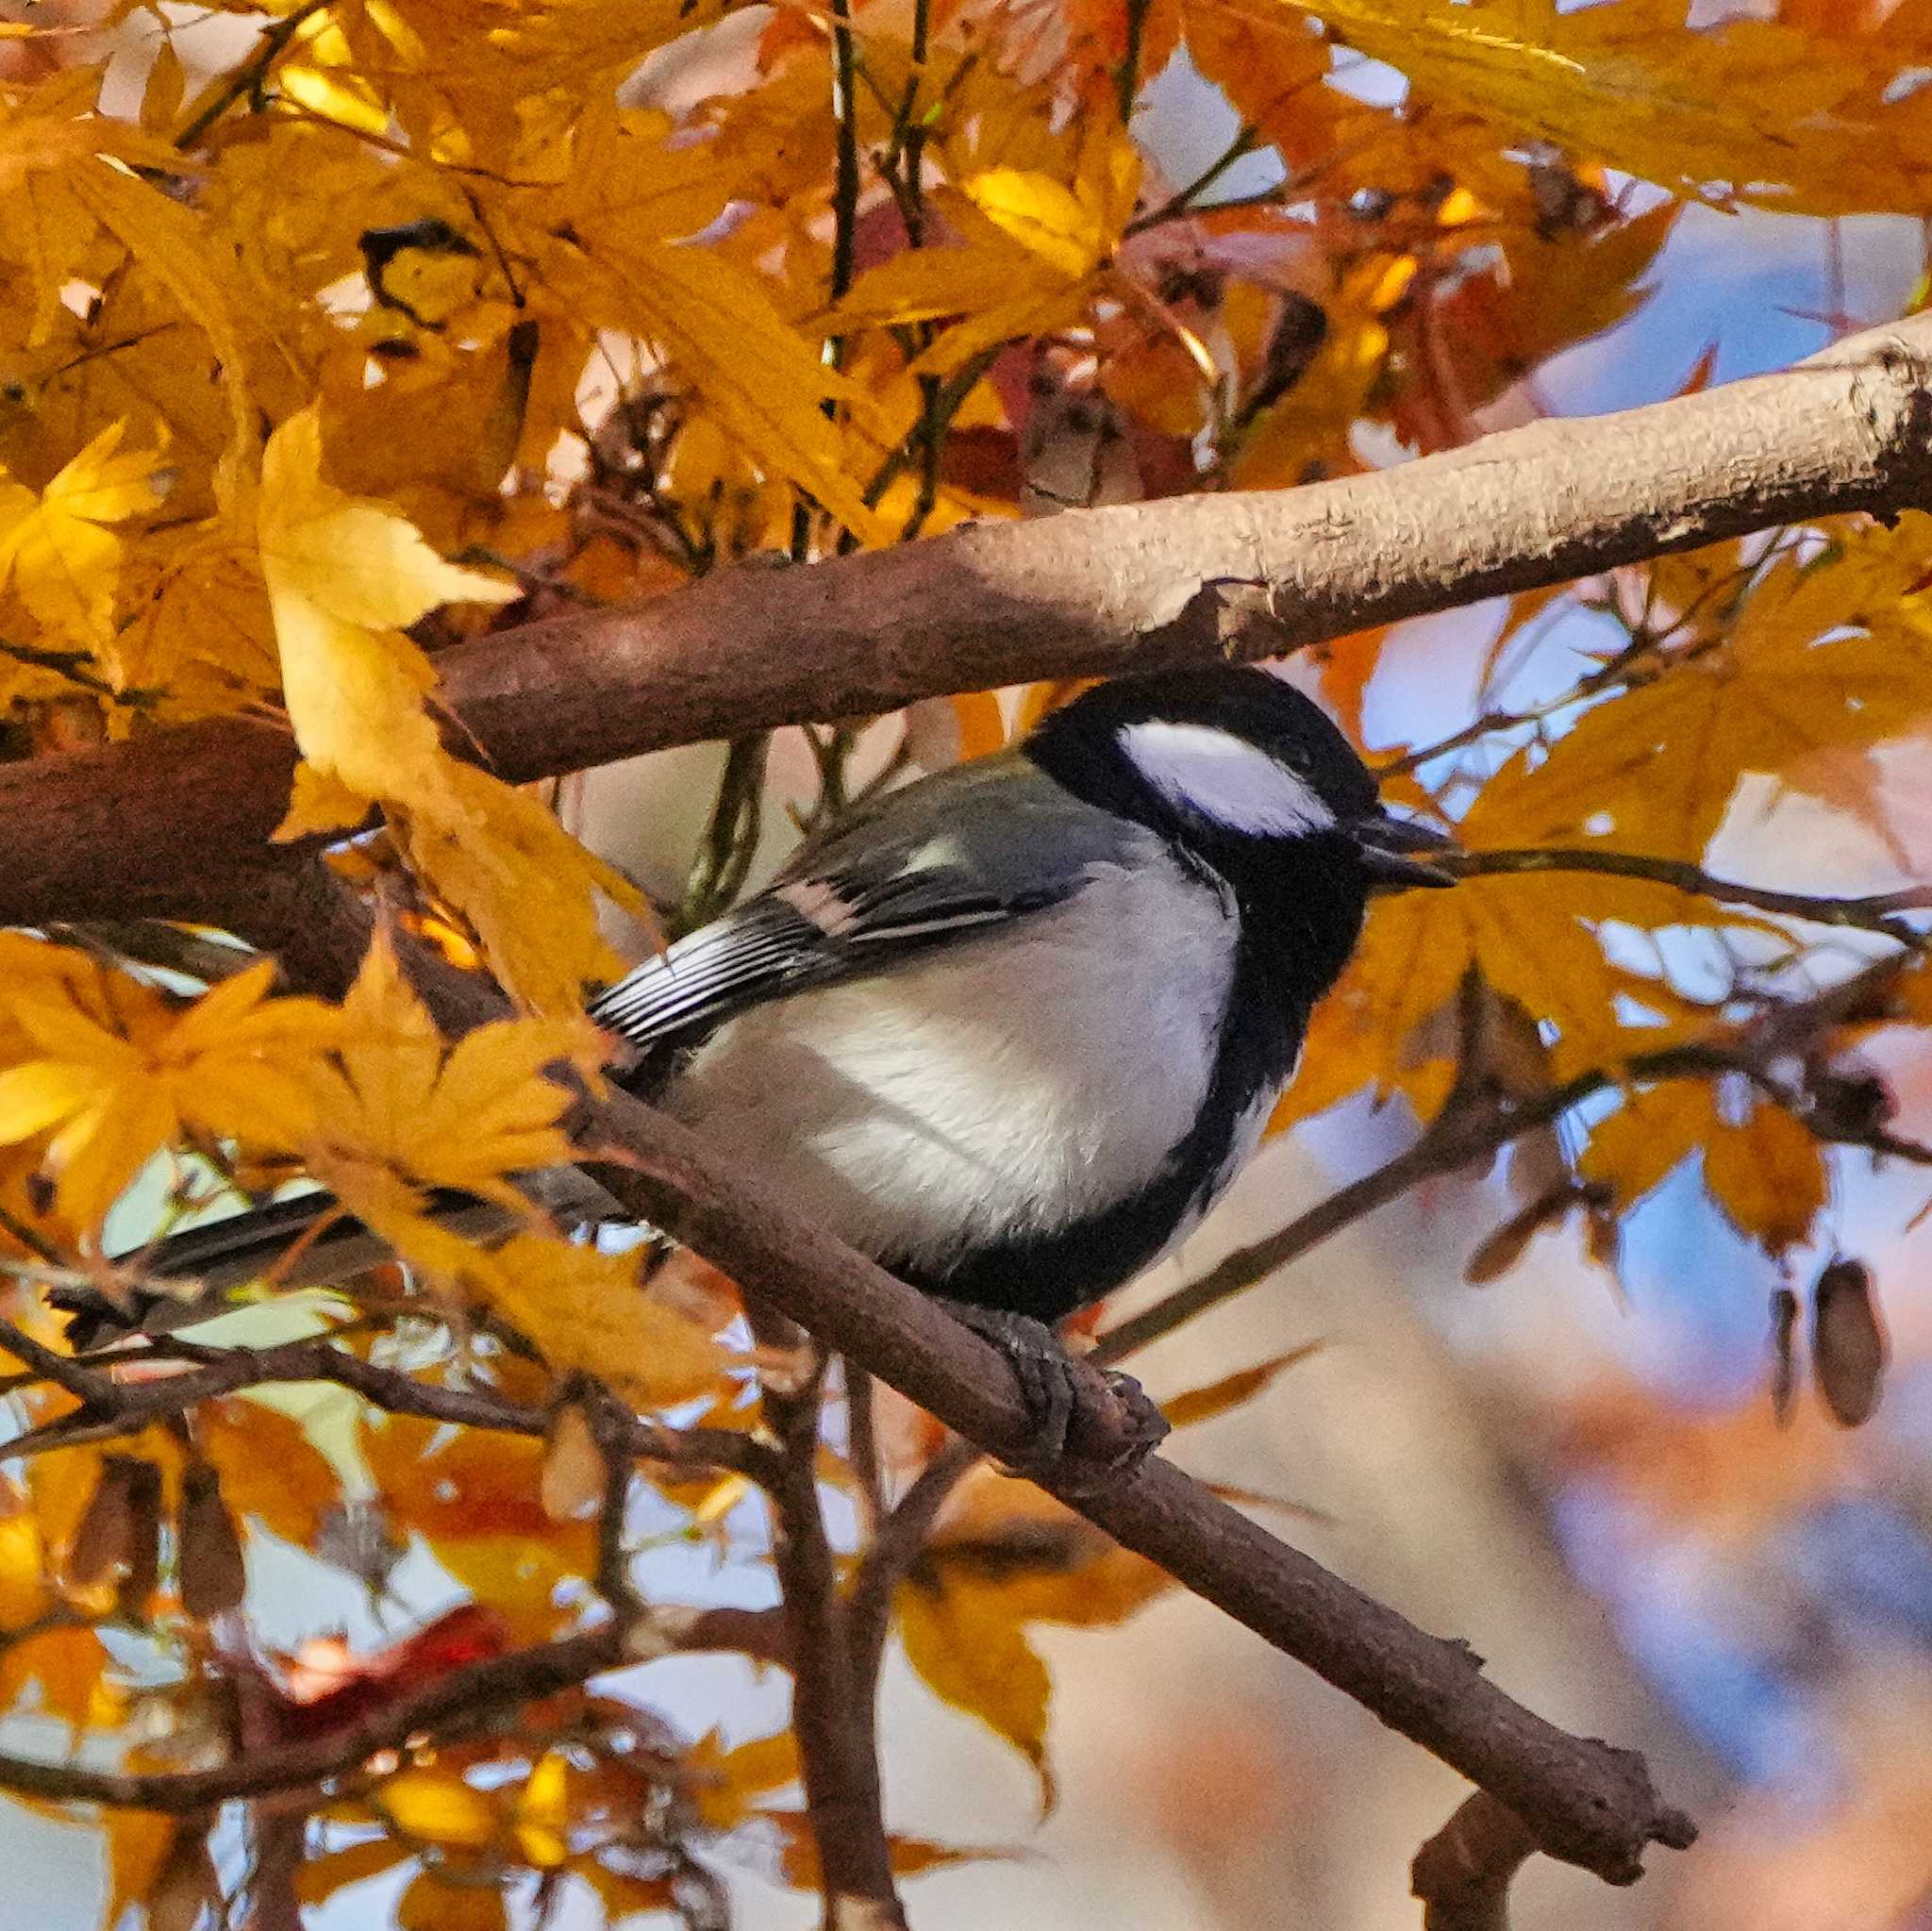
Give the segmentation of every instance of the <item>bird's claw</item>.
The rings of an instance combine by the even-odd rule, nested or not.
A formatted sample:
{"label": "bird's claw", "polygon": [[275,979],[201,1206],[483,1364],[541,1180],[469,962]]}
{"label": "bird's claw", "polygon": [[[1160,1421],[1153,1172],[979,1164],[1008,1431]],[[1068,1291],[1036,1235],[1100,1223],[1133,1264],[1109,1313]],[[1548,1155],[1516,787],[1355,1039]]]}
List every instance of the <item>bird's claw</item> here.
{"label": "bird's claw", "polygon": [[1008,1473],[1040,1480],[1063,1492],[1091,1493],[1126,1480],[1169,1433],[1169,1423],[1134,1376],[1097,1366],[1068,1351],[1050,1328],[1025,1316],[948,1301],[948,1312],[1000,1351],[1012,1371],[1030,1421],[1025,1447],[1004,1465]]}

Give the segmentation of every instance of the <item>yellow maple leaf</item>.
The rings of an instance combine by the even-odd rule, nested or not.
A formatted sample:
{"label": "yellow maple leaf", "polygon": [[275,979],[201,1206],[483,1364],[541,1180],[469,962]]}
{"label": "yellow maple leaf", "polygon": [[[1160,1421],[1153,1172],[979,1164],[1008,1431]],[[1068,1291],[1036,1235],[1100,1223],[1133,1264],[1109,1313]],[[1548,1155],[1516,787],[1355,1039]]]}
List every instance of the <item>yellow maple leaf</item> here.
{"label": "yellow maple leaf", "polygon": [[799,1782],[801,1766],[795,1732],[788,1728],[725,1749],[716,1728],[707,1732],[687,1752],[685,1761],[697,1811],[710,1828],[723,1833],[736,1828],[756,1813],[757,1802]]}
{"label": "yellow maple leaf", "polygon": [[0,1073],[0,1144],[53,1133],[44,1158],[62,1211],[80,1225],[94,1226],[145,1161],[193,1127],[276,1150],[294,1148],[313,1124],[322,1056],[337,1040],[341,1024],[336,1010],[309,998],[270,999],[275,967],[267,960],[231,978],[177,1013],[159,995],[116,973],[21,989],[12,994],[9,1016],[31,1043],[32,1056]]}
{"label": "yellow maple leaf", "polygon": [[1560,10],[1551,4],[1527,8],[1510,0],[1323,0],[1306,8],[1355,47],[1397,68],[1432,100],[1471,106],[1513,128],[1687,194],[1817,214],[1920,209],[1925,203],[1929,173],[1910,92],[1894,95],[1890,88],[1899,62],[1873,58],[1861,45],[1828,42],[1779,23],[1734,17],[1708,30],[1687,27],[1680,0],[1619,0],[1617,5]]}
{"label": "yellow maple leaf", "polygon": [[568,1014],[577,1010],[586,979],[607,981],[622,972],[624,961],[598,928],[594,893],[601,893],[642,922],[649,923],[649,907],[634,886],[569,834],[543,802],[530,792],[510,788],[473,766],[453,763],[446,779],[461,816],[411,812],[399,827],[407,855],[440,893],[467,915],[495,970],[526,1007],[541,1014]]}
{"label": "yellow maple leaf", "polygon": [[[229,444],[216,474],[217,488],[240,485],[249,474],[258,431],[257,407],[251,395],[251,357],[242,338],[240,318],[245,297],[227,261],[196,213],[139,175],[104,158],[93,158],[70,172],[66,185],[100,224],[166,289],[181,311],[205,335],[227,407],[230,427]],[[158,165],[164,174],[179,164],[168,143],[145,143],[168,158]],[[114,151],[125,154],[125,129],[118,137]]]}
{"label": "yellow maple leaf", "polygon": [[0,1494],[0,1631],[13,1633],[32,1623],[48,1608],[50,1597],[50,1560],[42,1526],[23,1495],[9,1488]]}
{"label": "yellow maple leaf", "polygon": [[1026,1624],[1042,1622],[1088,1627],[1115,1625],[1174,1583],[1158,1566],[1121,1547],[1051,1496],[990,1473],[969,1478],[894,1602],[907,1658],[937,1694],[985,1722],[1024,1755],[1040,1778],[1043,1809],[1051,1809],[1057,1791],[1044,1754],[1050,1683],[1045,1666],[1025,1637]]}
{"label": "yellow maple leaf", "polygon": [[448,759],[423,701],[437,680],[426,656],[400,631],[447,601],[508,603],[519,593],[514,587],[441,560],[405,518],[379,503],[349,496],[322,478],[320,412],[312,408],[288,419],[271,437],[264,455],[258,515],[261,564],[280,653],[285,702],[304,757],[367,800],[384,799],[459,815],[447,789]]}
{"label": "yellow maple leaf", "polygon": [[40,495],[0,476],[0,587],[9,582],[31,614],[53,634],[91,650],[108,644],[112,633],[115,592],[125,551],[123,541],[109,526],[155,508],[167,493],[167,473],[159,450],[119,451],[125,424],[116,422],[103,430],[53,477]]}
{"label": "yellow maple leaf", "polygon": [[1618,1108],[1595,1124],[1578,1164],[1579,1177],[1608,1189],[1615,1206],[1624,1209],[1643,1198],[1694,1154],[1702,1152],[1706,1185],[1712,1198],[1736,1227],[1774,1256],[1807,1238],[1829,1195],[1829,1175],[1823,1150],[1814,1136],[1784,1108],[1753,1094],[1739,1118],[1727,1114],[1719,1087],[1710,1081],[1677,1080],[1628,1092]]}
{"label": "yellow maple leaf", "polygon": [[649,1298],[639,1277],[639,1255],[608,1253],[552,1236],[517,1235],[493,1253],[490,1267],[473,1276],[482,1298],[532,1340],[554,1368],[594,1374],[637,1409],[662,1407],[715,1391],[724,1358],[708,1331],[685,1315]]}
{"label": "yellow maple leaf", "polygon": [[504,983],[530,1008],[553,1013],[575,1011],[585,979],[609,977],[619,959],[596,928],[593,890],[642,916],[643,901],[625,878],[583,850],[539,802],[448,755],[425,701],[436,684],[435,667],[401,629],[448,600],[508,602],[517,590],[441,558],[405,518],[385,504],[351,496],[322,478],[320,412],[310,408],[280,425],[264,456],[258,519],[262,569],[281,657],[285,700],[305,761],[278,838],[352,826],[378,801],[395,816],[404,847],[434,890],[472,921]]}
{"label": "yellow maple leaf", "polygon": [[542,1640],[576,1620],[580,1609],[559,1598],[559,1584],[592,1574],[596,1557],[596,1525],[589,1522],[557,1523],[544,1509],[541,1494],[545,1445],[533,1440],[442,1429],[436,1423],[368,1412],[364,1414],[362,1446],[373,1476],[392,1511],[428,1542],[440,1564],[481,1603],[502,1615],[520,1640]]}
{"label": "yellow maple leaf", "polygon": [[451,1772],[426,1768],[408,1768],[383,1780],[370,1794],[370,1801],[405,1837],[447,1847],[480,1849],[495,1840],[502,1822],[492,1799]]}
{"label": "yellow maple leaf", "polygon": [[1732,616],[1716,648],[1696,648],[1657,675],[1586,712],[1539,764],[1521,753],[1484,790],[1494,818],[1519,844],[1572,843],[1694,860],[1702,856],[1746,773],[1773,774],[1793,788],[1831,778],[1821,751],[1862,749],[1924,725],[1932,670],[1932,600],[1922,588],[1932,551],[1932,519],[1907,512],[1896,529],[1857,530],[1820,558],[1786,555],[1765,571]]}
{"label": "yellow maple leaf", "polygon": [[568,1059],[591,1075],[603,1051],[596,1032],[584,1019],[518,1019],[489,1023],[447,1047],[425,1006],[404,979],[386,934],[378,934],[341,1010],[341,1040],[334,1061],[319,1070],[314,1082],[316,1127],[306,1147],[311,1170],[338,1197],[408,1257],[445,1279],[488,1267],[484,1251],[424,1216],[423,1189],[450,1188],[491,1201],[519,1216],[539,1217],[509,1175],[571,1160],[573,1149],[559,1124],[572,1103],[567,1090],[542,1074],[546,1066]]}
{"label": "yellow maple leaf", "polygon": [[260,701],[275,690],[277,676],[271,619],[253,549],[237,541],[224,521],[214,520],[158,539],[151,536],[128,560],[124,581],[124,604],[133,610],[100,657],[117,690],[139,690],[156,693],[162,715],[201,716]]}

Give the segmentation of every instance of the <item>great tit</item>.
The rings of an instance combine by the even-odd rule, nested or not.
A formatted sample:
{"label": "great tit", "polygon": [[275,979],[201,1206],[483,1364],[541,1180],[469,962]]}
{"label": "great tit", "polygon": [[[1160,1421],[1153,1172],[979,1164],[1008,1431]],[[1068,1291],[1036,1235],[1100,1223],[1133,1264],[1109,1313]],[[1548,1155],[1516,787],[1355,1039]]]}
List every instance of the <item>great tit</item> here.
{"label": "great tit", "polygon": [[[900,1278],[967,1309],[1050,1323],[1115,1289],[1174,1247],[1197,1224],[1249,1157],[1298,1059],[1310,1010],[1350,957],[1373,891],[1453,882],[1426,859],[1445,836],[1386,812],[1369,770],[1316,704],[1265,670],[1223,665],[1130,677],[1097,686],[1049,714],[1016,746],[877,795],[806,847],[767,888],[600,992],[589,1011],[623,1043],[620,1081],[654,1100]],[[188,1231],[149,1251],[151,1273],[200,1274],[215,1287],[260,1273],[329,1203],[311,1194]],[[341,1219],[287,1279],[336,1277],[373,1258],[371,1236]],[[444,1203],[484,1225],[477,1203]]]}

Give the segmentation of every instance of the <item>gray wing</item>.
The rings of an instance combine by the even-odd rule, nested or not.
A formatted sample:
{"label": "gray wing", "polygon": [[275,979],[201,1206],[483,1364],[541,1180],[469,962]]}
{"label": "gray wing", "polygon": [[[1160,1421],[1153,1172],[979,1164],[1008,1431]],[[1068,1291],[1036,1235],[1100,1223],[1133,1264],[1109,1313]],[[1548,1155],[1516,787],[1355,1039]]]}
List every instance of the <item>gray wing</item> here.
{"label": "gray wing", "polygon": [[1064,900],[1079,890],[1097,864],[1132,862],[1131,827],[1075,799],[1019,753],[1005,753],[926,777],[847,815],[828,836],[804,849],[763,891],[636,969],[591,1002],[590,1015],[641,1051],[693,1040],[747,1007],[797,990],[889,970],[935,942],[990,930]]}

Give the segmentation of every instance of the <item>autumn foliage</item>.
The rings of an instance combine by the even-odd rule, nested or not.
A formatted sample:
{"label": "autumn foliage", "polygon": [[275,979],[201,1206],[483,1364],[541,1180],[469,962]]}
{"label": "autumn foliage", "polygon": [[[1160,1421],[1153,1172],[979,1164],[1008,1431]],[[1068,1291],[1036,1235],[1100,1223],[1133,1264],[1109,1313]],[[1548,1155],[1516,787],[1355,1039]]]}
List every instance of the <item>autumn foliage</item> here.
{"label": "autumn foliage", "polygon": [[[225,897],[204,924],[46,923],[0,931],[0,1233],[10,1439],[0,1499],[0,1790],[101,1833],[104,1930],[185,1931],[241,1895],[264,1927],[384,1877],[397,1926],[491,1931],[555,1906],[715,1924],[732,1863],[832,1898],[845,1858],[805,1797],[834,1787],[810,1727],[684,1734],[653,1706],[653,1660],[714,1648],[803,1678],[838,1625],[863,1786],[878,1664],[890,1640],[930,1690],[1006,1740],[1055,1802],[1041,1625],[1113,1625],[1173,1584],[1163,1571],[764,1323],[693,1256],[584,1239],[518,1180],[575,1160],[574,1095],[599,1089],[608,1043],[581,1016],[584,989],[725,905],[758,861],[767,792],[807,830],[897,775],[998,747],[1069,687],[955,692],[886,720],[803,719],[812,784],[785,793],[758,732],[735,740],[682,890],[647,895],[574,836],[570,783],[513,787],[483,764],[439,693],[438,653],[468,637],[658,598],[753,557],[789,568],[957,528],[1194,492],[1284,490],[1459,446],[1541,410],[1544,365],[1634,313],[1688,204],[1807,218],[1932,213],[1932,33],[1919,8],[1805,0],[1722,18],[1653,0],[1566,9],[1468,0],[301,0],[265,8],[51,0],[0,22],[0,757],[25,764],[229,716],[291,735],[300,759],[276,838],[372,935],[352,985],[313,983]],[[1422,1138],[1355,1209],[1295,1223],[1103,1340],[1114,1357],[1245,1287],[1415,1180],[1504,1166],[1508,1191],[1465,1273],[1496,1280],[1555,1228],[1615,1283],[1630,1218],[1674,1178],[1784,1271],[1765,1325],[1778,1412],[1865,1422],[1887,1370],[1883,1273],[1833,1250],[1846,1161],[1932,1162],[1891,1088],[1932,1025],[1923,890],[1807,896],[1815,877],[1740,883],[1739,827],[1795,801],[1909,874],[1924,853],[1896,807],[1932,708],[1932,519],[1820,518],[1523,594],[1493,613],[1474,675],[1412,627],[1336,637],[1299,666],[1406,804],[1457,830],[1461,885],[1381,903],[1274,1124],[1281,1133],[1350,1100],[1400,1107]],[[103,1338],[149,1306],[142,1243],[207,1207],[312,1183],[381,1235],[397,1258],[318,1290],[266,1281],[113,1350]],[[1191,178],[1169,178],[1148,90],[1166,72],[1234,121],[1227,147]],[[650,1595],[635,1560],[671,1545],[758,1572],[760,1608]],[[276,1650],[259,1614],[304,1563],[375,1621]],[[1298,1353],[1168,1396],[1181,1429],[1263,1395]],[[502,989],[501,1013],[463,1033],[434,1004],[438,974]],[[886,1885],[983,1849],[894,1834]],[[435,1217],[448,1190],[503,1209],[487,1241]]]}

